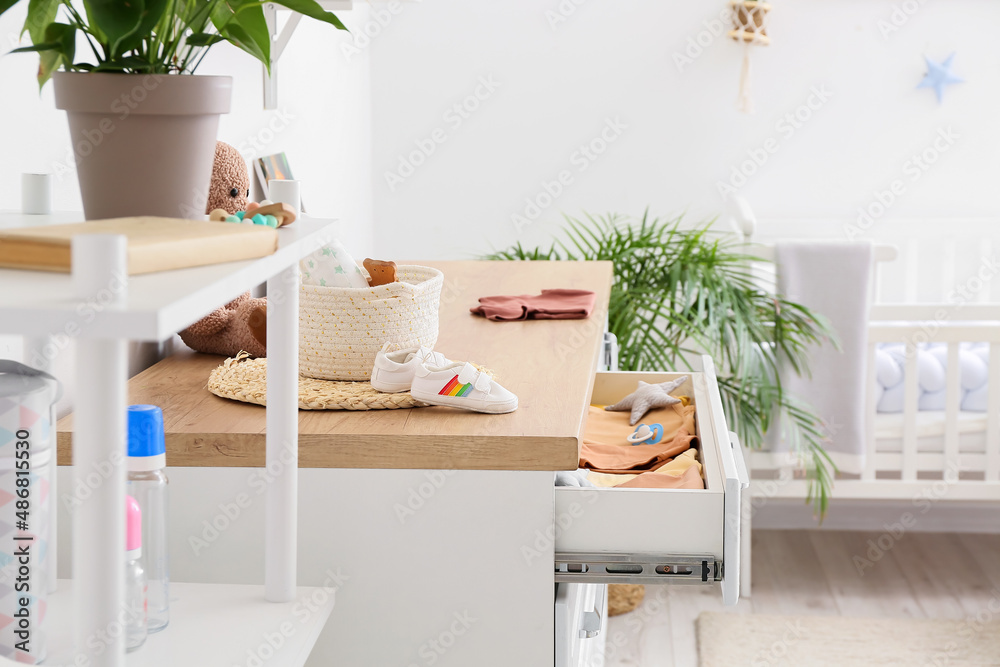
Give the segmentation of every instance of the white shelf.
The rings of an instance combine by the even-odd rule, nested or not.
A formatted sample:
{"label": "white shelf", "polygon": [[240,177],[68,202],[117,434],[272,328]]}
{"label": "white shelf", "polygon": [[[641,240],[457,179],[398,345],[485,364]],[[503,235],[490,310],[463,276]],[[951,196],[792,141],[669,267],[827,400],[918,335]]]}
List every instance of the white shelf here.
{"label": "white shelf", "polygon": [[[332,611],[336,592],[328,589],[300,587],[295,601],[286,603],[266,602],[262,585],[199,584],[171,583],[171,623],[165,630],[149,636],[145,644],[126,658],[126,667],[180,667],[246,665],[251,653],[263,659],[259,662],[270,667],[299,667],[305,663]],[[44,664],[59,667],[74,665],[70,639],[72,623],[72,580],[60,580],[58,593],[50,597],[48,605],[49,657]],[[272,651],[268,636],[280,647]]]}
{"label": "white shelf", "polygon": [[[78,330],[76,337],[127,339],[139,341],[159,341],[188,326],[216,308],[273,276],[297,260],[333,240],[338,225],[335,221],[304,218],[279,231],[279,249],[273,254],[262,258],[130,277],[125,303],[121,307],[107,308],[93,315],[93,308],[81,313],[70,274],[8,269],[0,269],[0,332],[32,336],[53,335]],[[34,216],[41,225],[54,220],[49,216]]]}
{"label": "white shelf", "polygon": [[5,210],[0,212],[0,229],[5,228],[30,227],[57,224],[66,224],[85,221],[84,215],[81,211],[71,212],[55,212],[43,215],[24,214],[16,211]]}
{"label": "white shelf", "polygon": [[[73,517],[74,544],[73,569],[78,579],[73,585],[83,603],[74,606],[70,590],[63,590],[50,599],[52,665],[86,663],[94,667],[140,667],[248,664],[248,651],[273,648],[261,643],[290,623],[293,630],[271,657],[259,661],[270,665],[303,665],[330,613],[332,601],[307,617],[296,612],[303,596],[317,591],[296,587],[298,443],[297,369],[298,341],[299,260],[333,241],[337,225],[334,221],[304,219],[278,232],[278,250],[264,258],[129,277],[126,289],[108,289],[128,267],[124,246],[113,239],[88,238],[77,249],[73,275],[0,268],[0,332],[44,338],[64,336],[77,339],[76,377],[86,379],[86,389],[77,395],[75,415],[79,429],[73,448],[74,475],[100,464],[112,468]],[[266,536],[264,587],[175,584],[171,628],[152,637],[141,651],[126,658],[121,634],[111,637],[109,646],[82,641],[73,660],[70,633],[91,638],[116,624],[124,601],[124,512],[126,472],[122,453],[126,446],[126,340],[161,341],[265,280],[270,297],[267,327],[269,375],[265,460],[269,468],[283,464],[267,490],[263,531]],[[14,214],[0,214],[0,226],[42,225],[74,219],[74,214],[28,218]],[[92,294],[99,300],[97,309],[80,301],[75,294]]]}

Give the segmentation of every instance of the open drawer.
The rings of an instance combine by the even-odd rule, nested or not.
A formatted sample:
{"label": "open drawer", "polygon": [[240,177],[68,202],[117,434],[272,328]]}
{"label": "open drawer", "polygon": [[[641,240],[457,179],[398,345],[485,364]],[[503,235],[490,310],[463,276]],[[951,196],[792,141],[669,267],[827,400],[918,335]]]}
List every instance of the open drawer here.
{"label": "open drawer", "polygon": [[750,484],[740,445],[726,424],[713,363],[709,357],[702,357],[702,371],[693,373],[597,372],[592,400],[594,404],[612,404],[635,389],[639,380],[651,383],[665,382],[689,374],[690,380],[673,393],[691,396],[694,403],[699,459],[702,463],[705,490],[555,487],[555,581],[564,582],[668,584],[721,584],[725,604],[736,604],[739,588],[741,493]]}

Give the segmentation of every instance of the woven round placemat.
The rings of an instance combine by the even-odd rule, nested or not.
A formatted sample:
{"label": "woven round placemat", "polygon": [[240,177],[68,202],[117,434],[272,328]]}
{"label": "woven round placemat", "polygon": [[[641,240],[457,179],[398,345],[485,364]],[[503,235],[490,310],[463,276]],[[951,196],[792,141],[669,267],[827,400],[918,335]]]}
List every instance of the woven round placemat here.
{"label": "woven round placemat", "polygon": [[[376,390],[367,382],[331,381],[299,377],[299,408],[306,410],[361,410],[394,409],[421,407],[427,405],[416,400],[408,393],[383,393]],[[251,359],[247,353],[240,353],[234,358],[228,358],[210,374],[207,387],[211,393],[224,398],[266,406],[266,382],[267,362],[266,358]]]}

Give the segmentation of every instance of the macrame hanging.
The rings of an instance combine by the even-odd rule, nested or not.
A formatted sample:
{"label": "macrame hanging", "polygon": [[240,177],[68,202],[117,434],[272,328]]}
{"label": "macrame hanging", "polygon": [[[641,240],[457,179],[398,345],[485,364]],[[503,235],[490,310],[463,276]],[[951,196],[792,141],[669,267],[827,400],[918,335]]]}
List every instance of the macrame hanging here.
{"label": "macrame hanging", "polygon": [[744,113],[751,113],[753,109],[753,103],[750,91],[750,46],[759,45],[766,46],[770,44],[770,39],[766,30],[765,20],[771,6],[765,2],[754,0],[734,0],[729,3],[732,10],[733,29],[728,32],[728,36],[737,41],[743,41],[744,51],[740,82],[739,95],[737,101],[737,108]]}

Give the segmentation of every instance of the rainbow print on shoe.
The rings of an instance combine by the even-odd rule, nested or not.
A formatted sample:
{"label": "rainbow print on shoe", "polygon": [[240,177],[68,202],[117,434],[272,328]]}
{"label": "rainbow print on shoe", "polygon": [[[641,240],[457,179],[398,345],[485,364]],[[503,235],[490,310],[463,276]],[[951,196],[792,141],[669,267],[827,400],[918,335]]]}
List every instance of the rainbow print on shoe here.
{"label": "rainbow print on shoe", "polygon": [[489,376],[468,362],[452,362],[439,366],[424,361],[415,368],[410,393],[417,400],[426,404],[450,407],[479,412],[498,414],[512,412],[518,408],[518,397],[503,387]]}
{"label": "rainbow print on shoe", "polygon": [[462,384],[459,380],[456,374],[444,387],[439,393],[439,395],[457,397],[463,397],[468,395],[471,391],[473,386],[472,383],[468,383]]}

